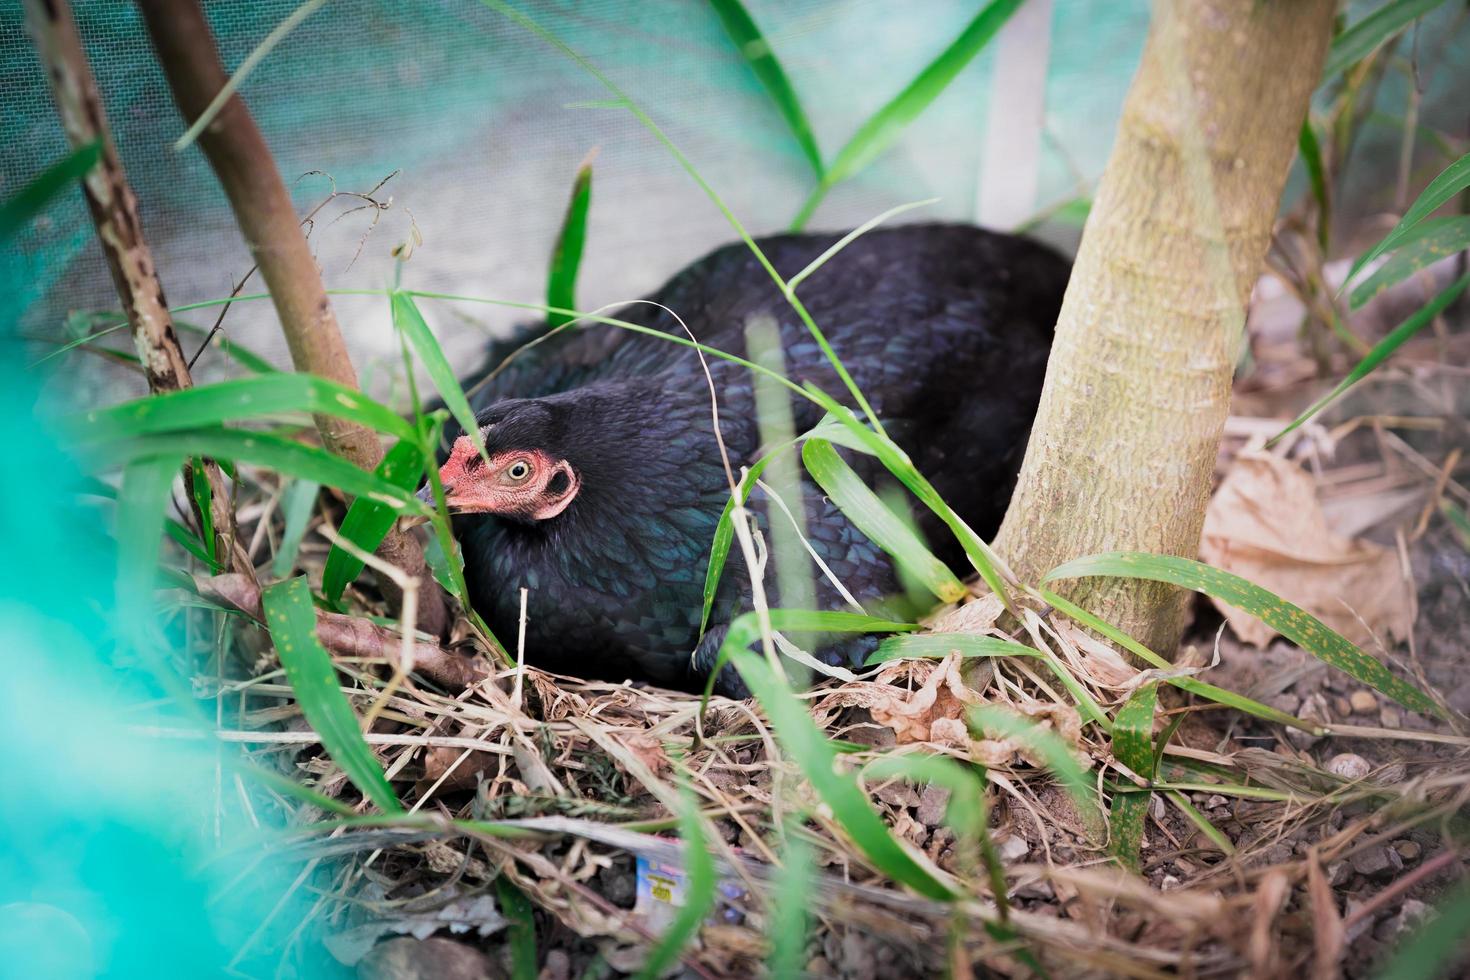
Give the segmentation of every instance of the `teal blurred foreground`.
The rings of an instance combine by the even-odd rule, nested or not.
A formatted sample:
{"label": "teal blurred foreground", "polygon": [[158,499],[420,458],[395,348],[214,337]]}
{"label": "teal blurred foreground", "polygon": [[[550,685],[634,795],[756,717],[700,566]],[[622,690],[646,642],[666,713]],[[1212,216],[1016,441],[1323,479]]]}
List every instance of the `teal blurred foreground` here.
{"label": "teal blurred foreground", "polygon": [[[78,495],[79,472],[33,415],[37,376],[26,370],[13,337],[0,337],[0,417],[7,435],[0,487],[0,634],[4,642],[6,696],[0,718],[5,784],[0,793],[0,977],[63,979],[82,977],[196,977],[220,975],[270,913],[300,869],[261,864],[265,832],[244,819],[233,772],[215,769],[236,751],[199,739],[158,738],[145,733],[150,727],[198,727],[135,658],[113,644],[110,623],[116,563],[109,533],[111,502]],[[235,968],[248,975],[274,975],[284,937],[301,922],[300,910],[288,907],[278,911]]]}

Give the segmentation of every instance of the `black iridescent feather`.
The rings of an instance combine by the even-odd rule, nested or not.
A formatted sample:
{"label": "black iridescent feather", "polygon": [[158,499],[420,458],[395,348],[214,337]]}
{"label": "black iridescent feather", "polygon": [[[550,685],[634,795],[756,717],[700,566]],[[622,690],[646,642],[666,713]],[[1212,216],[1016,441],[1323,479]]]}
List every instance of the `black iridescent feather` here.
{"label": "black iridescent feather", "polygon": [[[710,542],[729,491],[714,435],[707,384],[694,349],[605,324],[564,330],[519,353],[472,396],[482,425],[492,422],[496,448],[540,448],[569,461],[580,476],[580,492],[563,513],[549,520],[522,523],[484,515],[456,517],[472,602],[498,635],[516,635],[522,587],[528,589],[527,658],[551,670],[583,677],[642,679],[677,688],[703,683],[731,619],[749,607],[749,581],[737,553],[731,556],[706,636],[698,632]],[[1069,272],[1067,261],[1039,243],[965,226],[932,224],[873,231],[853,241],[800,287],[800,296],[891,435],[960,515],[983,536],[993,533],[1005,509],[1041,388],[1052,331]],[[778,323],[788,378],[809,382],[850,403],[835,371],[750,251],[741,243],[721,248],[683,270],[651,298],[620,310],[620,318],[684,337],[683,328],[660,306],[674,310],[701,343],[746,357],[746,326],[764,315]],[[899,592],[893,564],[807,481],[802,489],[811,544],[847,589],[869,608]],[[751,372],[724,359],[708,359],[719,396],[721,432],[736,468],[758,459],[761,449]],[[838,239],[834,234],[765,237],[758,244],[783,276],[793,276]],[[872,648],[872,639],[832,640],[815,653],[829,662],[856,661]],[[465,383],[471,389],[516,349],[547,329],[543,326],[492,347],[485,367]],[[964,557],[949,534],[920,514],[920,526],[939,556],[958,568]],[[796,432],[810,429],[823,415],[810,401],[792,396]],[[835,588],[817,573],[816,598],[823,609],[849,608]],[[739,678],[727,669],[716,684],[725,693],[742,694]],[[883,478],[866,456],[848,459],[870,481]],[[764,521],[764,493],[756,491],[751,504]]]}

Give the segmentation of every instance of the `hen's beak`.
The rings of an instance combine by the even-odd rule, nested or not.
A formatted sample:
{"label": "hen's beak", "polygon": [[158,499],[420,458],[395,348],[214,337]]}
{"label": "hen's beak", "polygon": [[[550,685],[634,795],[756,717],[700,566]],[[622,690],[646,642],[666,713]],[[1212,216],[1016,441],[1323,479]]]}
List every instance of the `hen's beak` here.
{"label": "hen's beak", "polygon": [[[397,523],[400,530],[406,530],[429,522],[429,517],[419,514],[405,514],[399,518]],[[427,483],[415,495],[416,499],[432,508],[435,503],[432,485]],[[444,488],[447,496],[448,487]]]}

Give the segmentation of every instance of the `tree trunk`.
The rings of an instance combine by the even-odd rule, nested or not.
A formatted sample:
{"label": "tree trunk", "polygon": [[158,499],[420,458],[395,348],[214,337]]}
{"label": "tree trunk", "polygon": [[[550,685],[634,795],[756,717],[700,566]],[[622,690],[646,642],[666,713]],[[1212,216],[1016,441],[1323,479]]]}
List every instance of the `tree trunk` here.
{"label": "tree trunk", "polygon": [[[192,381],[140,222],[135,195],[123,169],[108,128],[104,108],[67,0],[26,0],[25,15],[47,75],[67,139],[73,149],[100,142],[101,156],[81,184],[104,254],[132,333],[134,343],[151,393],[188,389]],[[211,490],[209,524],[214,529],[213,541],[204,541],[218,561],[254,582],[254,569],[238,537],[228,484],[215,462],[202,459],[199,470]],[[193,491],[194,469],[186,461],[184,479],[201,532],[207,527]]]}
{"label": "tree trunk", "polygon": [[[267,144],[240,96],[234,93],[199,136],[199,143],[226,193],[238,223],[270,292],[296,369],[357,389],[357,378],[313,256]],[[192,126],[228,81],[207,22],[197,0],[140,0],[139,6],[168,83],[184,120]],[[442,636],[448,624],[443,594],[427,568],[418,540],[395,528],[378,549],[384,559],[421,581],[418,628]],[[325,447],[365,469],[372,470],[384,456],[378,436],[368,428],[340,419],[320,415],[316,420]],[[379,585],[396,609],[402,598],[393,582],[379,575]]]}
{"label": "tree trunk", "polygon": [[[1100,551],[1141,550],[1195,558],[1243,331],[1246,300],[1259,273],[1299,130],[1320,77],[1336,0],[1158,0],[1141,64],[1125,103],[1116,142],[1096,195],[1060,315],[1042,398],[1017,487],[996,543],[1022,581],[1034,581],[1065,560]],[[1079,579],[1060,583],[1072,598],[1167,657],[1172,653],[1184,626],[1187,593],[1172,587],[1135,580]]]}

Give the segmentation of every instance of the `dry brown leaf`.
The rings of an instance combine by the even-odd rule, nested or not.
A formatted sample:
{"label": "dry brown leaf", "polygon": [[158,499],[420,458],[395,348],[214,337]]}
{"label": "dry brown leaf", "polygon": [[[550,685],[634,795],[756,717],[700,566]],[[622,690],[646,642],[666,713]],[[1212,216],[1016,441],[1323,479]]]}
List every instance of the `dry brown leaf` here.
{"label": "dry brown leaf", "polygon": [[892,729],[899,743],[931,741],[931,725],[937,720],[948,719],[963,721],[964,712],[970,705],[981,703],[981,699],[965,685],[960,673],[961,657],[951,654],[939,662],[921,688],[910,693],[893,687],[884,697],[881,691],[866,706],[875,721]]}
{"label": "dry brown leaf", "polygon": [[[1267,454],[1254,453],[1240,456],[1209,503],[1200,550],[1204,562],[1238,575],[1302,607],[1357,644],[1370,642],[1369,630],[1380,637],[1406,637],[1413,621],[1410,583],[1404,579],[1395,552],[1367,541],[1345,539],[1332,532],[1325,518],[1311,476],[1294,464]],[[1262,647],[1277,634],[1270,627],[1235,607],[1215,603],[1241,641]]]}

